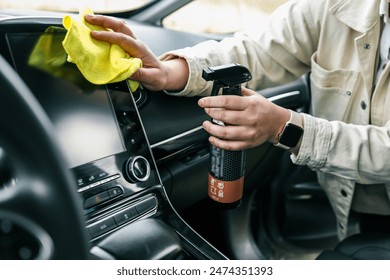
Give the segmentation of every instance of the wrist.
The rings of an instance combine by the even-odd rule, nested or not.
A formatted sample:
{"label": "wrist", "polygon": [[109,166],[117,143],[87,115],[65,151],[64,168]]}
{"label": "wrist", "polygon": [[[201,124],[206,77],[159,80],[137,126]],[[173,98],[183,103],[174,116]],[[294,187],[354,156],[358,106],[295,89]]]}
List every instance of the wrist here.
{"label": "wrist", "polygon": [[279,132],[276,138],[276,142],[274,142],[274,145],[281,148],[289,150],[294,153],[298,153],[296,152],[299,151],[299,148],[303,134],[303,117],[298,113],[292,110],[288,110],[290,114],[289,121],[285,122],[282,128]]}
{"label": "wrist", "polygon": [[286,108],[279,107],[279,112],[277,112],[278,118],[276,118],[274,129],[274,131],[270,140],[268,141],[270,142],[273,144],[274,144],[278,143],[279,139],[278,137],[282,132],[283,131],[286,124],[290,119],[291,117],[291,113],[289,109],[284,109]]}
{"label": "wrist", "polygon": [[163,75],[162,79],[163,89],[166,90],[178,91],[184,89],[188,80],[189,74],[189,68],[186,60],[179,57],[175,57],[175,58],[168,60],[162,62],[164,68]]}

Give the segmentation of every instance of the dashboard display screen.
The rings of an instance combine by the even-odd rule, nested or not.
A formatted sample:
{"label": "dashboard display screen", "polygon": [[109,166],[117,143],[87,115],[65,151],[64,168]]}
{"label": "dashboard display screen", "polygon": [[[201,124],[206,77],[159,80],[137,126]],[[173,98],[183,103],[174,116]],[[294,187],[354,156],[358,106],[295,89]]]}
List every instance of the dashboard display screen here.
{"label": "dashboard display screen", "polygon": [[7,39],[15,69],[39,101],[56,128],[56,132],[61,148],[71,168],[122,152],[126,150],[111,101],[106,87],[94,85],[85,80],[75,65],[66,61],[66,55],[61,43],[65,34],[58,31],[53,32],[24,34],[7,34]]}

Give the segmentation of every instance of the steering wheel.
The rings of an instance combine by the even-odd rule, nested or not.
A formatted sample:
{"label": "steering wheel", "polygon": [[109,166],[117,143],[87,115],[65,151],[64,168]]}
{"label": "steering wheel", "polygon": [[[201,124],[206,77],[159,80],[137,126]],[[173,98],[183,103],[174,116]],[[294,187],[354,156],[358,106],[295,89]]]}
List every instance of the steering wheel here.
{"label": "steering wheel", "polygon": [[81,199],[77,194],[73,179],[65,161],[61,154],[55,137],[54,128],[40,105],[26,85],[4,58],[0,56],[0,259],[86,259],[88,255],[88,244],[85,226],[83,218]]}

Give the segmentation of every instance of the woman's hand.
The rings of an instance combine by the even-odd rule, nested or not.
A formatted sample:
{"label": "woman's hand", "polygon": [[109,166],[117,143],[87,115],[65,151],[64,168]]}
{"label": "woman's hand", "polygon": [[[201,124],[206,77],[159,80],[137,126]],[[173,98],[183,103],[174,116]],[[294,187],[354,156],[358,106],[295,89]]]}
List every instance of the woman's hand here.
{"label": "woman's hand", "polygon": [[99,15],[86,15],[85,18],[88,23],[106,28],[113,31],[92,31],[91,35],[94,39],[108,42],[112,44],[116,44],[126,51],[130,56],[139,58],[142,60],[143,66],[129,78],[140,82],[147,88],[151,90],[160,90],[164,89],[171,90],[179,90],[185,87],[188,77],[188,68],[187,64],[184,60],[178,59],[170,60],[162,63],[151,50],[141,40],[137,39],[130,27],[122,20],[116,18]]}
{"label": "woman's hand", "polygon": [[199,100],[198,105],[206,110],[204,111],[212,118],[223,122],[230,125],[223,126],[217,125],[209,121],[205,121],[203,125],[206,131],[211,135],[209,141],[217,147],[228,150],[240,150],[257,146],[267,141],[273,143],[277,143],[277,135],[283,130],[285,123],[290,119],[290,112],[286,109],[278,106],[274,104],[255,92],[242,87],[242,96],[227,95],[223,96],[206,97]]}

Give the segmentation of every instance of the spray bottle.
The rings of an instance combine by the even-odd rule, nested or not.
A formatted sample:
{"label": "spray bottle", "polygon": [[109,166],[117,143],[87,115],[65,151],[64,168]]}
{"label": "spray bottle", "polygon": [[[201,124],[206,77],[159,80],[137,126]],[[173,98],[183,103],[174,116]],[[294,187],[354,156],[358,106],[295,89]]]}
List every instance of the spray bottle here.
{"label": "spray bottle", "polygon": [[[210,143],[210,154],[208,184],[208,194],[211,199],[224,209],[229,209],[237,207],[240,203],[242,197],[244,184],[245,166],[246,155],[245,150],[235,151],[231,151],[218,148]],[[202,77],[207,81],[214,81],[211,96],[217,96],[222,87],[222,95],[241,95],[241,84],[248,81],[252,78],[251,74],[247,68],[235,63],[214,67],[208,67],[203,70]],[[229,125],[220,121],[213,119],[212,122],[221,126]]]}

